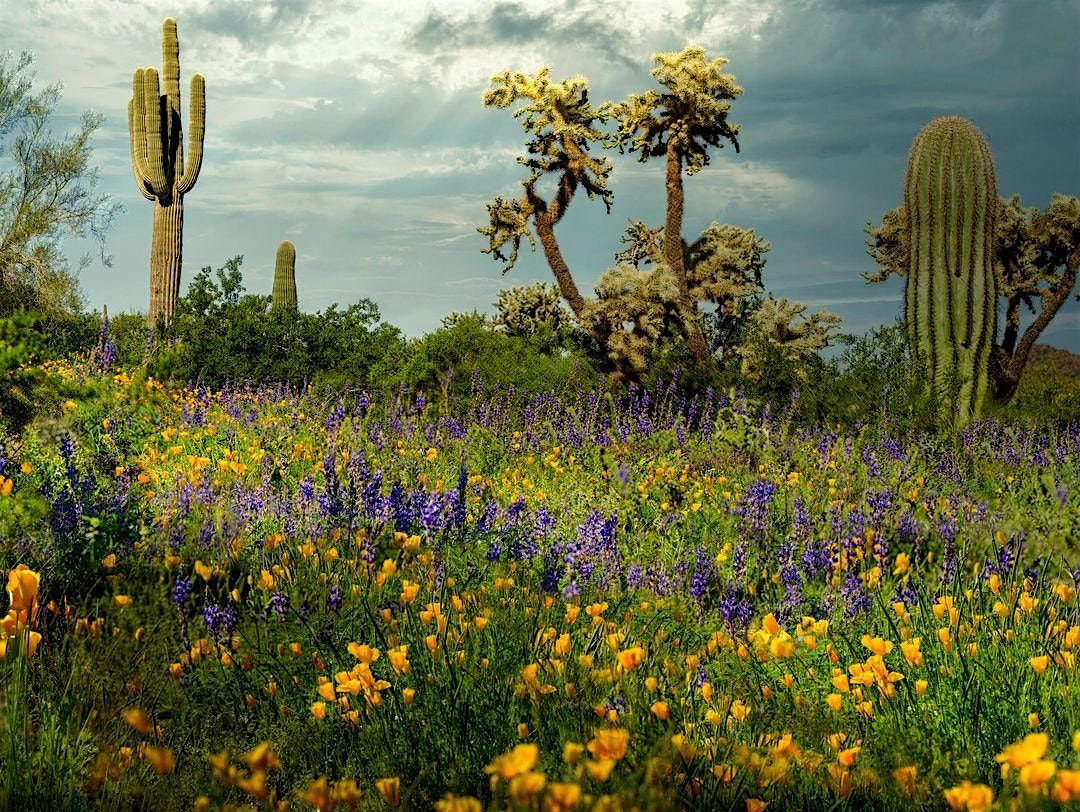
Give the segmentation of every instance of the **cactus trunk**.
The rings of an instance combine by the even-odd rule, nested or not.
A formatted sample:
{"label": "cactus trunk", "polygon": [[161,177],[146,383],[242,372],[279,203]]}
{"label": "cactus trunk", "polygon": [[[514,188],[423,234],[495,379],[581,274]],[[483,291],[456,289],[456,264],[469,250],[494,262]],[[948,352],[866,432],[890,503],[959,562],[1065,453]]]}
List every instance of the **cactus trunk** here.
{"label": "cactus trunk", "polygon": [[927,375],[930,393],[941,417],[961,427],[979,415],[989,391],[992,350],[996,333],[996,291],[992,250],[997,194],[993,163],[986,141],[974,125],[956,116],[934,119],[921,130],[911,147],[905,180],[904,198],[907,215],[910,263],[905,292],[905,318],[912,355]]}
{"label": "cactus trunk", "polygon": [[276,309],[298,309],[297,292],[295,276],[295,264],[296,254],[294,245],[288,241],[283,241],[279,246],[276,253],[274,282],[272,292],[272,307]]}
{"label": "cactus trunk", "polygon": [[183,198],[194,186],[201,168],[205,127],[205,81],[199,73],[192,76],[189,115],[189,154],[185,157],[179,82],[179,48],[176,24],[171,18],[163,22],[161,84],[155,68],[136,69],[133,80],[133,95],[127,106],[132,165],[138,188],[145,198],[155,202],[150,259],[150,320],[153,325],[160,319],[167,325],[173,315],[178,296],[182,264]]}
{"label": "cactus trunk", "polygon": [[165,206],[155,201],[150,259],[151,288],[149,317],[151,324],[156,324],[160,318],[168,325],[173,316],[178,295],[182,261],[183,198],[178,196],[172,204]]}

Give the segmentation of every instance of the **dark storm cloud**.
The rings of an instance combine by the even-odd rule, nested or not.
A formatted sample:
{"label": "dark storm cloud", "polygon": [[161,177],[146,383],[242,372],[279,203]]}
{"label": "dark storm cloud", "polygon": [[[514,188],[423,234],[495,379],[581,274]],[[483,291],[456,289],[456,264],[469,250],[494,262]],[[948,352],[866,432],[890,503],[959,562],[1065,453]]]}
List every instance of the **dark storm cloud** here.
{"label": "dark storm cloud", "polygon": [[625,51],[625,43],[621,32],[604,20],[594,18],[575,0],[566,0],[559,9],[532,13],[518,2],[497,2],[489,10],[458,19],[433,10],[413,33],[416,43],[424,48],[457,49],[496,44],[539,44],[565,46],[581,46],[598,53],[613,62],[636,68],[640,60]]}
{"label": "dark storm cloud", "polygon": [[287,36],[298,27],[312,24],[325,18],[330,8],[324,8],[320,0],[275,0],[267,6],[249,2],[239,3],[217,2],[200,11],[187,12],[182,16],[185,29],[219,36],[230,37],[243,42],[260,42],[264,48],[270,47],[274,41]]}

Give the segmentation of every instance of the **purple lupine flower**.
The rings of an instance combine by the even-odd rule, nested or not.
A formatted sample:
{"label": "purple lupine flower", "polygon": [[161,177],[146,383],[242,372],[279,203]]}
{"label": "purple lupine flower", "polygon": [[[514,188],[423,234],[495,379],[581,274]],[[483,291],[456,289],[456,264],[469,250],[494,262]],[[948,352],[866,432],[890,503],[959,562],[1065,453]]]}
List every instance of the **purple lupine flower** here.
{"label": "purple lupine flower", "polygon": [[863,588],[862,582],[857,574],[853,572],[849,572],[846,577],[841,588],[841,597],[844,601],[847,612],[851,617],[866,613],[871,607],[873,601]]}
{"label": "purple lupine flower", "polygon": [[952,584],[955,579],[958,564],[957,560],[956,543],[957,528],[952,520],[946,517],[937,522],[936,528],[944,544],[944,548],[941,563],[940,584],[944,586]]}
{"label": "purple lupine flower", "polygon": [[329,611],[336,612],[340,609],[343,601],[342,593],[340,587],[335,584],[331,588],[328,595],[326,604]]}
{"label": "purple lupine flower", "polygon": [[270,603],[271,609],[277,614],[280,621],[284,621],[290,606],[290,600],[287,594],[276,590],[271,596]]}
{"label": "purple lupine flower", "polygon": [[204,608],[203,619],[210,638],[219,643],[230,636],[235,626],[237,617],[235,609],[230,605],[220,606],[215,603],[210,603]]}
{"label": "purple lupine flower", "polygon": [[695,563],[689,587],[689,593],[700,606],[715,578],[715,573],[711,562],[703,549],[697,549],[695,556]]}
{"label": "purple lupine flower", "polygon": [[480,534],[488,533],[494,525],[498,512],[498,504],[493,500],[489,500],[486,504],[484,509],[478,518],[476,524],[476,532]]}
{"label": "purple lupine flower", "polygon": [[172,599],[175,605],[180,606],[187,602],[193,590],[193,584],[191,579],[179,576],[175,579],[172,595]]}
{"label": "purple lupine flower", "polygon": [[754,613],[753,606],[744,592],[737,587],[729,585],[724,591],[719,604],[719,612],[726,625],[734,632],[744,632],[749,625]]}
{"label": "purple lupine flower", "polygon": [[755,533],[762,533],[767,529],[769,509],[776,490],[775,483],[762,479],[758,479],[751,483],[741,502],[741,506],[737,510],[747,524],[749,530]]}

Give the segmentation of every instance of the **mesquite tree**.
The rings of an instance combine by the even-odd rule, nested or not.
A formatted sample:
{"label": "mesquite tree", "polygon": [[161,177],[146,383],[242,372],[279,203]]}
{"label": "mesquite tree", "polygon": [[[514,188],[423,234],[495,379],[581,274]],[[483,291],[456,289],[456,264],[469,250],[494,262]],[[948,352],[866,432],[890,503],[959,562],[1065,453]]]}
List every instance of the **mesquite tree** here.
{"label": "mesquite tree", "polygon": [[205,81],[201,74],[193,74],[190,85],[189,116],[189,152],[185,157],[179,81],[179,46],[175,19],[167,18],[163,24],[162,59],[162,89],[157,70],[152,67],[136,69],[133,80],[133,95],[128,105],[129,131],[132,163],[137,186],[146,199],[154,202],[153,226],[150,261],[150,322],[155,325],[160,318],[166,325],[171,320],[177,300],[182,267],[183,199],[197,181],[202,162],[205,127]]}
{"label": "mesquite tree", "polygon": [[26,52],[17,57],[0,52],[0,316],[7,317],[22,307],[54,315],[79,309],[78,286],[63,253],[63,237],[71,235],[91,238],[99,244],[103,265],[112,264],[105,250],[105,237],[120,206],[99,191],[97,169],[91,165],[91,138],[103,122],[102,115],[86,110],[77,127],[68,133],[54,131],[61,94],[58,83],[34,90],[33,56]]}
{"label": "mesquite tree", "polygon": [[[494,77],[483,104],[504,109],[520,103],[514,113],[530,137],[520,163],[530,170],[519,198],[498,197],[488,205],[489,224],[477,230],[490,240],[485,252],[504,264],[504,274],[514,266],[523,237],[535,251],[534,230],[559,289],[581,327],[606,350],[618,376],[637,377],[656,342],[680,332],[697,363],[704,364],[712,357],[698,303],[708,300],[729,304],[734,293],[718,281],[716,263],[690,262],[681,233],[684,207],[683,172],[691,176],[708,164],[710,147],[722,147],[725,139],[738,149],[737,126],[726,121],[731,100],[743,91],[724,70],[725,59],[707,60],[702,49],[690,47],[678,52],[655,54],[652,74],[665,89],[633,95],[621,103],[590,104],[586,80],[578,76],[560,83],[551,81],[546,67],[533,77],[510,71]],[[662,229],[648,229],[644,224],[631,222],[631,239],[652,244],[660,253],[641,248],[637,259],[654,263],[653,271],[642,270],[634,260],[625,260],[602,276],[592,300],[582,295],[554,232],[579,187],[591,198],[600,198],[610,214],[612,193],[607,184],[613,167],[606,157],[594,153],[598,147],[636,153],[640,162],[660,157],[665,159],[666,218]],[[758,255],[764,251],[750,232],[713,224],[712,229],[731,229],[715,239],[752,242]],[[536,185],[547,175],[557,180],[551,200],[542,197]],[[611,120],[618,125],[614,135],[601,129]],[[663,234],[676,236],[664,242]]]}

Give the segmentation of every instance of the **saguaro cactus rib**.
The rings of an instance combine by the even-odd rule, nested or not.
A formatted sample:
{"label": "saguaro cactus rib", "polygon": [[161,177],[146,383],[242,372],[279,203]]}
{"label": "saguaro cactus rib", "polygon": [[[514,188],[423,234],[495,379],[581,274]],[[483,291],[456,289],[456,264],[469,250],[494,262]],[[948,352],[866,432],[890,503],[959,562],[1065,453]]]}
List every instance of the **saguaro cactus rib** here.
{"label": "saguaro cactus rib", "polygon": [[912,355],[927,371],[931,395],[942,407],[942,416],[963,425],[979,414],[989,389],[990,361],[996,328],[996,285],[993,269],[992,244],[996,213],[996,183],[990,151],[981,133],[969,121],[956,117],[942,117],[927,124],[913,142],[905,177],[904,199],[908,225],[909,263],[905,293],[905,314]]}
{"label": "saguaro cactus rib", "polygon": [[276,253],[275,262],[275,274],[272,292],[272,307],[276,309],[296,309],[298,305],[295,275],[295,266],[296,252],[293,244],[287,240],[280,243]]}
{"label": "saguaro cactus rib", "polygon": [[189,157],[185,163],[179,80],[179,47],[176,23],[172,18],[164,20],[162,32],[162,70],[160,80],[157,70],[151,67],[134,71],[132,96],[128,106],[129,131],[133,170],[140,192],[155,203],[150,258],[150,319],[153,324],[162,319],[166,324],[171,320],[178,295],[182,264],[183,196],[194,186],[201,169],[205,128],[205,81],[199,73],[192,77],[189,105]]}

